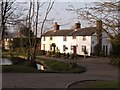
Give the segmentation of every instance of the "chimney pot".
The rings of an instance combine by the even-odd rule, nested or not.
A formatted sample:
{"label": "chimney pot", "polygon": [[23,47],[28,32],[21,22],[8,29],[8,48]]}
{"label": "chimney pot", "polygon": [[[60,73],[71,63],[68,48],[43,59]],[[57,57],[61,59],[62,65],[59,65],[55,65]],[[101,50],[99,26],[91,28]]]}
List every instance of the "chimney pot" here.
{"label": "chimney pot", "polygon": [[81,28],[81,25],[79,21],[77,22],[79,23],[75,23],[75,29],[77,29]]}
{"label": "chimney pot", "polygon": [[59,26],[57,22],[55,22],[54,27],[54,31],[55,33],[58,29],[59,31],[60,24]]}

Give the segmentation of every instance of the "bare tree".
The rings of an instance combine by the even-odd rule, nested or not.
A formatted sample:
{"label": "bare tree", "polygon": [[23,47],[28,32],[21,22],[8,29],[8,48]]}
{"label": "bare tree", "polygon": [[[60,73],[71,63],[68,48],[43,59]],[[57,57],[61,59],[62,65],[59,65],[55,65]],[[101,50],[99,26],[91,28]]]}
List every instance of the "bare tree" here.
{"label": "bare tree", "polygon": [[[44,30],[44,26],[47,19],[48,15],[50,12],[54,4],[54,0],[52,3],[51,0],[50,1],[48,4],[47,10],[46,11],[45,16],[42,23],[40,31],[41,35],[40,36],[40,46],[41,44],[41,40],[43,35],[45,31]],[[41,47],[40,48],[41,50]]]}
{"label": "bare tree", "polygon": [[[38,45],[37,40],[37,35],[39,30],[41,33],[40,38],[39,44],[40,43],[41,45],[41,39],[44,32],[44,26],[47,20],[47,17],[53,6],[54,2],[48,2],[48,5],[46,10],[44,19],[43,19],[42,23],[39,23],[39,17],[40,19],[39,12],[40,14],[39,10],[40,12],[40,7],[42,7],[45,3],[44,1],[40,6],[40,2],[38,2],[38,0],[37,1],[36,3],[34,0],[30,0],[29,5],[29,9],[28,14],[26,20],[26,25],[22,24],[24,28],[25,27],[26,27],[28,31],[26,32],[28,32],[27,39],[27,47],[28,57],[28,61],[29,59],[34,66],[36,62],[35,61],[36,55],[37,43]],[[31,38],[31,31],[35,33],[34,34]],[[39,29],[38,26],[41,25],[41,28]]]}
{"label": "bare tree", "polygon": [[7,24],[7,21],[12,14],[13,14],[14,10],[10,10],[12,9],[12,4],[13,6],[14,1],[10,2],[10,0],[2,0],[1,5],[1,22],[2,20],[1,25],[1,29],[2,37],[1,35],[2,43],[2,47],[4,50],[4,36]]}
{"label": "bare tree", "polygon": [[96,20],[102,20],[103,24],[103,29],[110,37],[111,38],[112,38],[119,33],[118,26],[119,28],[119,21],[118,23],[119,17],[118,15],[119,5],[120,2],[117,0],[110,0],[106,2],[105,1],[95,2],[86,4],[85,7],[76,8],[72,5],[70,5],[70,7],[66,10],[77,13],[79,19],[81,18],[85,20],[90,21],[88,22],[94,24]]}

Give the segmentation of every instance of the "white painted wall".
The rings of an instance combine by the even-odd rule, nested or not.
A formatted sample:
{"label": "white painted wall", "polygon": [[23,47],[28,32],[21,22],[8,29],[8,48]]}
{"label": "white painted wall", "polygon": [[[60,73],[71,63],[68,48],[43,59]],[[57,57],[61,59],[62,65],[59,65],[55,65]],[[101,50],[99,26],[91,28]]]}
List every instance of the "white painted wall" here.
{"label": "white painted wall", "polygon": [[56,48],[57,46],[59,50],[62,54],[64,51],[63,50],[63,45],[67,45],[66,46],[68,49],[64,52],[68,53],[73,53],[73,50],[71,50],[71,46],[76,46],[77,48],[77,54],[81,55],[85,55],[84,54],[82,51],[82,46],[86,46],[86,49],[88,53],[88,56],[90,56],[91,50],[91,36],[86,36],[86,40],[84,42],[83,40],[83,36],[77,36],[76,39],[72,39],[74,38],[71,36],[67,36],[66,39],[67,37],[67,41],[63,41],[63,36],[53,36],[51,41],[50,38],[51,37],[45,37],[45,41],[43,41],[44,37],[42,39],[42,44],[41,49],[44,50],[43,45],[44,43],[45,45],[45,51],[50,51],[50,46],[53,42],[54,43],[56,44]]}
{"label": "white painted wall", "polygon": [[[46,36],[45,39],[45,41],[43,41],[44,37],[42,38],[42,42],[41,49],[44,50],[43,48],[43,44],[45,44],[45,51],[50,51],[50,46],[53,42],[54,43],[56,44],[56,48],[57,46],[59,50],[62,54],[64,51],[63,50],[63,45],[67,45],[66,46],[68,49],[64,52],[68,53],[73,53],[73,50],[71,50],[71,46],[77,46],[77,54],[80,55],[84,55],[84,52],[82,52],[82,46],[86,46],[86,49],[88,53],[88,55],[89,57],[91,53],[94,53],[94,48],[97,43],[97,39],[96,34],[95,32],[92,36],[86,36],[86,40],[84,42],[83,40],[83,36],[77,36],[76,39],[72,39],[74,38],[71,36],[67,36],[66,39],[67,37],[67,41],[63,41],[63,36],[52,36],[52,40],[50,40],[50,37]],[[106,34],[103,34],[102,37],[103,37],[102,44],[102,48],[104,46],[108,46],[108,54],[109,54],[111,46],[110,42],[109,42],[108,38],[104,38]]]}
{"label": "white painted wall", "polygon": [[86,40],[84,42],[83,40],[83,36],[78,36],[79,38],[78,46],[79,50],[78,48],[79,52],[78,50],[79,55],[84,55],[84,52],[82,52],[82,46],[86,46],[86,51],[88,52],[88,56],[90,56],[91,50],[91,36],[86,36]]}

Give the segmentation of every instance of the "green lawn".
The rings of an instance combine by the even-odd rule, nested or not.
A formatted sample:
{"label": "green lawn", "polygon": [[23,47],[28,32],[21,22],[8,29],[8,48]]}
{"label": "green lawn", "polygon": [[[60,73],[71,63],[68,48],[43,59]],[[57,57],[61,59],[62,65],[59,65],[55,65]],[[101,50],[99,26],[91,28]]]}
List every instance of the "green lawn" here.
{"label": "green lawn", "polygon": [[32,67],[23,65],[3,65],[2,68],[2,72],[5,73],[36,73],[41,72]]}
{"label": "green lawn", "polygon": [[57,72],[62,73],[60,72],[65,73],[79,73],[84,72],[87,70],[83,67],[79,66],[75,63],[71,63],[73,64],[71,66],[70,63],[66,63],[61,61],[52,60],[48,59],[38,58],[36,59],[41,61],[45,64],[46,68],[46,71],[49,72]]}
{"label": "green lawn", "polygon": [[83,67],[77,66],[77,64],[73,63],[71,65],[68,63],[63,62],[59,61],[52,60],[46,59],[40,59],[42,58],[36,59],[40,61],[41,61],[46,68],[46,70],[44,71],[38,70],[32,67],[28,61],[27,63],[24,59],[16,57],[14,61],[14,58],[12,61],[13,65],[2,65],[2,72],[5,73],[37,73],[41,72],[50,73],[48,72],[53,73],[80,73],[85,71],[87,70]]}
{"label": "green lawn", "polygon": [[76,88],[74,87],[81,88],[118,88],[118,82],[116,81],[89,81],[81,83],[76,83],[73,85],[68,88]]}

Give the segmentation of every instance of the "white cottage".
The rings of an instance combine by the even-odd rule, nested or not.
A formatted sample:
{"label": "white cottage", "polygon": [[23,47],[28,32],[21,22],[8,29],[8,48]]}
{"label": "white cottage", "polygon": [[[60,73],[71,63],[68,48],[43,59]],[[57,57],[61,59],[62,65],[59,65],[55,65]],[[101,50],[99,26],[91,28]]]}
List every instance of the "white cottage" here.
{"label": "white cottage", "polygon": [[[56,51],[57,48],[61,53],[65,52],[66,53],[72,53],[80,55],[84,55],[84,51],[86,51],[88,56],[92,56],[90,55],[93,54],[98,50],[95,49],[98,44],[101,45],[101,46],[105,53],[105,55],[109,55],[111,45],[109,41],[105,38],[101,38],[103,37],[103,31],[101,34],[102,28],[102,23],[101,21],[97,21],[96,26],[96,27],[81,28],[81,24],[78,22],[79,23],[75,23],[75,25],[74,29],[66,29],[60,30],[59,27],[60,25],[57,24],[57,21],[54,26],[54,30],[50,30],[45,33],[42,38],[41,50],[50,51]],[[98,47],[97,49],[99,49]]]}

